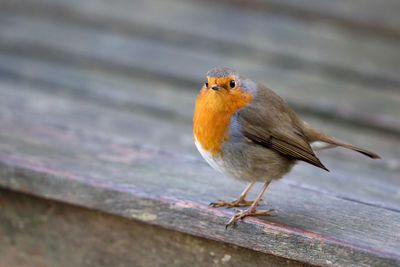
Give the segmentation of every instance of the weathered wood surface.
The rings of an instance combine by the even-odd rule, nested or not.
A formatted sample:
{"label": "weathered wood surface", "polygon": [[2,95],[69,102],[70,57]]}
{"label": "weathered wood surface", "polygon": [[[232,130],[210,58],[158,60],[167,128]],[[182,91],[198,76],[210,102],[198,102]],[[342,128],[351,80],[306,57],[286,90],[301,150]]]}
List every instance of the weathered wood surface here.
{"label": "weathered wood surface", "polygon": [[398,15],[398,11],[400,7],[399,1],[395,0],[384,0],[380,1],[368,0],[337,0],[333,1],[325,0],[304,0],[300,1],[292,0],[260,0],[242,1],[238,0],[230,2],[242,3],[247,2],[247,5],[242,5],[242,7],[250,6],[250,8],[265,9],[275,12],[287,14],[316,22],[315,20],[328,22],[334,24],[338,24],[356,31],[365,31],[377,35],[384,36],[390,38],[400,38],[400,20]]}
{"label": "weathered wood surface", "polygon": [[[190,83],[191,88],[198,87],[198,82],[210,66],[223,64],[235,67],[243,73],[249,73],[253,78],[268,84],[295,106],[299,109],[321,113],[329,117],[339,117],[358,124],[371,125],[396,133],[400,133],[398,83],[389,85],[393,90],[389,90],[383,94],[377,90],[385,86],[379,84],[363,83],[336,76],[324,77],[319,71],[305,70],[301,68],[282,68],[275,64],[271,65],[271,54],[270,58],[259,57],[255,54],[251,57],[240,52],[234,57],[222,53],[230,51],[223,50],[217,45],[207,45],[199,47],[193,43],[189,44],[173,43],[169,41],[145,39],[140,35],[123,35],[90,27],[86,29],[80,25],[60,23],[45,19],[13,16],[2,14],[0,46],[5,50],[9,50],[29,56],[33,54],[81,64],[86,61],[101,65],[106,68],[118,68],[122,71],[150,73],[183,81]],[[379,50],[378,55],[389,51],[387,58],[398,60],[394,55],[398,50],[396,45],[391,49],[386,47]],[[349,57],[361,48],[356,46],[355,50],[343,56],[343,58]],[[360,63],[359,66],[369,66],[372,64]],[[365,51],[364,55],[370,55],[370,51]],[[293,64],[297,63],[289,61],[287,65]],[[298,48],[293,47],[293,51],[298,51]],[[389,69],[396,70],[395,66]],[[325,97],[321,98],[321,92]],[[358,97],[361,93],[363,98]],[[361,54],[358,58],[362,59]]]}
{"label": "weathered wood surface", "polygon": [[[35,102],[22,98],[33,91],[25,91],[20,84],[17,90],[3,83],[1,88],[2,98],[8,103],[2,103],[1,160],[2,164],[0,185],[4,187],[133,218],[180,231],[226,242],[280,256],[318,264],[334,263],[343,264],[354,262],[369,264],[394,264],[398,259],[400,213],[395,210],[370,203],[366,205],[337,195],[307,187],[306,183],[298,185],[287,180],[273,184],[266,197],[269,205],[280,210],[279,216],[264,218],[248,218],[235,229],[225,230],[224,223],[233,214],[232,210],[209,208],[209,200],[234,198],[242,190],[243,184],[218,175],[197,157],[177,153],[142,148],[130,142],[127,138],[115,136],[107,131],[112,126],[116,132],[131,125],[137,125],[134,113],[127,114],[97,106],[91,103],[48,94],[45,100],[39,91],[34,93]],[[303,166],[311,177],[321,180],[322,172]],[[358,184],[372,190],[382,190],[390,196],[389,188],[364,184]],[[151,136],[144,123],[135,128],[143,129],[148,141],[158,138]],[[391,204],[398,207],[398,195],[392,193]],[[141,131],[135,130],[130,137],[138,142],[136,134]],[[166,139],[168,131],[163,130]],[[334,175],[341,174],[339,169]],[[255,197],[255,190],[250,197]],[[333,164],[334,158],[328,161]],[[332,182],[335,177],[329,177]],[[393,177],[393,182],[399,182]]]}
{"label": "weathered wood surface", "polygon": [[[32,61],[22,60],[18,68],[22,73],[30,73],[41,79],[35,80],[20,77],[16,80],[4,81],[0,83],[2,91],[0,102],[3,108],[9,110],[4,114],[12,114],[25,121],[45,122],[74,129],[84,129],[93,132],[102,132],[141,144],[147,144],[151,147],[159,147],[167,151],[175,151],[199,157],[193,145],[190,123],[195,92],[185,90],[176,85],[172,87],[162,83],[151,82],[138,78],[116,77],[107,73],[66,67],[42,62],[31,65]],[[321,158],[329,167],[347,170],[343,174],[317,171],[303,164],[298,166],[299,170],[287,176],[295,183],[300,175],[311,184],[324,191],[329,191],[335,194],[345,194],[347,198],[355,197],[355,186],[361,184],[357,200],[378,203],[388,208],[397,209],[400,203],[396,190],[390,190],[400,185],[398,175],[400,164],[397,158],[400,148],[392,144],[398,142],[398,137],[386,136],[382,139],[379,133],[362,129],[363,134],[360,138],[360,131],[343,124],[331,122],[325,123],[316,117],[308,115],[307,120],[321,126],[333,135],[347,137],[349,142],[369,144],[369,148],[376,151],[382,151],[383,160],[371,162],[351,152],[336,150],[321,152]],[[12,66],[16,57],[0,57],[0,61]],[[151,91],[140,88],[160,87],[160,90]],[[40,106],[29,100],[34,97],[39,103],[47,103]],[[354,186],[342,188],[343,184],[354,183]],[[324,159],[325,155],[332,155],[333,159]],[[363,164],[363,170],[358,169],[359,164]],[[339,157],[348,161],[343,164]],[[353,177],[349,182],[348,174]],[[12,79],[12,75],[3,77]],[[177,100],[181,105],[174,105]],[[332,175],[337,177],[332,181]],[[60,105],[65,108],[59,110]],[[375,179],[381,177],[379,182]],[[21,107],[21,102],[26,104]],[[338,183],[339,178],[343,183]]]}
{"label": "weathered wood surface", "polygon": [[[316,264],[398,265],[400,261],[400,160],[400,96],[398,71],[400,64],[397,39],[360,30],[356,35],[341,23],[331,23],[332,19],[343,20],[334,16],[327,22],[316,23],[300,16],[289,17],[312,1],[305,0],[303,7],[281,2],[291,12],[275,14],[273,9],[240,9],[237,4],[208,7],[209,1],[186,2],[177,0],[136,2],[124,1],[51,1],[47,0],[15,1],[1,0],[0,9],[0,183],[3,187],[110,213],[195,235],[229,243],[283,257]],[[234,198],[246,186],[215,173],[200,158],[193,145],[191,134],[191,117],[195,96],[208,68],[221,64],[235,67],[244,74],[269,85],[291,103],[305,119],[329,133],[350,142],[365,146],[384,157],[379,161],[371,161],[354,153],[340,149],[320,152],[319,156],[332,172],[326,173],[301,163],[284,179],[272,185],[265,197],[269,207],[280,209],[277,217],[244,219],[236,229],[225,231],[224,224],[234,211],[227,209],[211,209],[207,205],[210,201]],[[347,12],[359,12],[354,20],[371,22],[368,13],[350,7],[356,0],[350,2]],[[332,12],[347,5],[342,1],[332,1]],[[394,21],[389,12],[384,27]],[[314,5],[308,11],[325,13]],[[375,4],[368,0],[367,7]]]}
{"label": "weathered wood surface", "polygon": [[59,203],[46,201],[30,196],[13,193],[0,189],[0,263],[0,267],[19,266],[40,266],[44,267],[67,266],[190,266],[264,266],[267,262],[269,266],[308,266],[308,265],[239,247],[157,227],[136,221]]}
{"label": "weathered wood surface", "polygon": [[[214,5],[211,9],[209,1],[202,1],[190,2],[179,0],[162,1],[158,0],[144,1],[131,1],[117,0],[111,6],[107,0],[88,0],[83,4],[79,1],[62,1],[40,0],[31,1],[9,0],[3,0],[2,8],[6,11],[21,12],[28,14],[35,14],[46,17],[103,27],[111,26],[113,30],[149,36],[175,42],[182,42],[193,47],[208,45],[217,46],[228,45],[230,50],[225,53],[237,50],[253,57],[266,59],[280,65],[285,64],[285,68],[289,67],[292,60],[294,67],[316,68],[329,76],[338,71],[343,76],[347,74],[367,74],[373,78],[366,77],[369,82],[374,82],[374,77],[386,84],[391,79],[399,81],[397,71],[399,64],[397,57],[397,41],[391,41],[366,34],[359,33],[355,37],[353,31],[348,31],[346,27],[334,27],[330,24],[321,22],[312,24],[304,20],[291,18],[271,12],[246,12],[245,5],[241,8],[235,8],[224,5]],[[384,17],[396,20],[399,16],[386,12]],[[377,5],[369,1],[370,8],[366,7],[365,10],[373,10]],[[332,6],[338,6],[338,1],[330,1]],[[265,6],[271,6],[274,1],[265,2]],[[383,75],[385,79],[379,79],[379,75]],[[386,5],[387,11],[391,9]],[[306,62],[315,64],[303,64]],[[219,49],[220,54],[224,52]]]}

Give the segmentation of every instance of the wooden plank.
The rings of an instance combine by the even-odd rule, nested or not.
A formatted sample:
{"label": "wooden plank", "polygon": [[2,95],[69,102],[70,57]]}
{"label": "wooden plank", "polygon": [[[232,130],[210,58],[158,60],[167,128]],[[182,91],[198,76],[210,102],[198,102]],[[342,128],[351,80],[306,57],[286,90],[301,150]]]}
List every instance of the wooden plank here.
{"label": "wooden plank", "polygon": [[[324,77],[303,71],[282,69],[265,65],[265,62],[259,62],[239,55],[234,58],[226,58],[217,51],[213,50],[201,50],[162,43],[118,34],[51,22],[45,20],[22,17],[12,17],[2,16],[3,20],[0,30],[0,45],[4,49],[28,56],[34,55],[59,61],[77,64],[96,64],[108,69],[113,69],[133,74],[139,71],[144,71],[162,77],[185,82],[193,88],[197,87],[207,69],[222,62],[239,70],[244,74],[269,85],[299,110],[315,112],[331,117],[337,117],[359,125],[372,126],[396,133],[400,132],[399,108],[400,94],[395,91],[387,91],[383,94],[374,87],[370,87],[356,83]],[[45,37],[49,35],[54,37],[50,39]],[[73,43],[69,40],[80,40]]]}
{"label": "wooden plank", "polygon": [[[8,12],[23,12],[29,14],[35,13],[41,17],[49,17],[59,20],[65,20],[76,23],[90,24],[128,33],[140,34],[184,43],[192,46],[215,45],[220,51],[222,47],[228,47],[229,55],[241,53],[246,53],[248,57],[263,58],[266,62],[283,65],[287,67],[309,69],[320,74],[329,75],[361,80],[368,84],[372,83],[377,85],[381,88],[399,88],[399,79],[396,71],[400,66],[397,50],[398,41],[378,38],[369,34],[349,32],[346,28],[338,28],[328,23],[321,22],[312,24],[303,20],[298,20],[292,17],[278,15],[274,10],[270,12],[260,12],[260,8],[255,12],[249,11],[242,5],[237,8],[227,5],[213,5],[212,9],[208,8],[209,3],[200,1],[192,2],[177,0],[162,1],[157,0],[138,2],[120,0],[111,5],[109,1],[89,0],[84,6],[78,1],[51,1],[47,0],[23,1],[13,1],[3,1],[3,9]],[[269,1],[267,7],[274,6]]]}
{"label": "wooden plank", "polygon": [[294,0],[273,0],[263,1],[256,0],[252,1],[234,1],[243,7],[250,6],[258,9],[263,8],[280,12],[313,20],[318,20],[327,21],[344,26],[356,31],[363,31],[390,38],[400,38],[400,20],[398,14],[400,7],[400,3],[396,0],[385,0],[381,1],[367,0],[359,1],[361,0],[337,0],[333,1],[305,0],[298,1]]}
{"label": "wooden plank", "polygon": [[[190,124],[196,91],[185,90],[185,87],[154,80],[150,82],[142,77],[129,75],[129,77],[112,74],[94,68],[61,66],[53,63],[29,60],[30,59],[8,56],[0,56],[0,62],[3,62],[12,73],[3,71],[6,79],[22,79],[23,83],[32,83],[42,85],[42,89],[58,93],[60,97],[72,95],[80,99],[84,97],[102,105],[111,106],[116,109],[139,113],[143,109],[151,115],[163,120],[176,118],[176,123],[181,124],[183,119],[185,124]],[[314,116],[302,114],[307,119],[333,135],[354,143],[365,143],[373,150],[382,152],[389,169],[396,172],[397,168],[395,163],[399,149],[391,144],[399,141],[396,137],[386,136],[382,139],[382,133],[341,124],[333,121],[323,121]],[[361,161],[365,165],[365,160],[361,157]],[[191,137],[188,138],[191,147]],[[178,107],[175,102],[181,103]]]}
{"label": "wooden plank", "polygon": [[0,189],[0,254],[0,266],[130,266],[213,266],[217,265],[244,266],[264,265],[273,266],[309,266],[302,263],[246,249],[215,241],[157,227],[134,220],[119,217],[60,203]]}
{"label": "wooden plank", "polygon": [[121,110],[132,112],[139,112],[143,110],[159,118],[169,119],[173,120],[175,117],[174,123],[179,123],[179,120],[185,120],[185,123],[190,123],[195,99],[197,95],[198,84],[193,86],[193,90],[189,89],[186,85],[179,84],[154,77],[143,77],[142,73],[124,75],[97,68],[97,66],[88,66],[62,65],[58,63],[40,60],[35,60],[24,57],[10,55],[6,55],[0,52],[0,78],[6,81],[13,81],[36,85],[32,88],[55,93],[61,97],[71,97],[84,98],[94,103],[105,105]]}
{"label": "wooden plank", "polygon": [[122,75],[117,73],[99,69],[97,66],[85,66],[63,65],[53,62],[29,59],[30,58],[3,54],[0,51],[0,79],[38,85],[35,88],[57,94],[61,97],[72,97],[85,98],[99,104],[111,106],[115,109],[123,110],[133,112],[139,112],[143,110],[160,118],[169,119],[184,119],[189,123],[191,119],[191,114],[194,108],[193,104],[197,94],[196,90],[189,90],[183,85],[155,77],[147,77],[141,74],[130,75]]}
{"label": "wooden plank", "polygon": [[[79,132],[83,129],[107,138],[112,137],[127,143],[133,142],[147,145],[176,153],[183,153],[199,159],[199,154],[194,148],[190,125],[194,97],[190,94],[180,96],[179,102],[191,104],[181,106],[181,111],[174,116],[165,117],[163,112],[149,111],[156,101],[162,102],[167,106],[175,107],[175,95],[184,90],[177,88],[170,88],[170,93],[147,95],[143,91],[147,92],[154,84],[143,80],[110,76],[110,74],[76,70],[76,75],[65,75],[69,81],[77,81],[73,86],[52,83],[26,86],[29,80],[13,83],[2,82],[2,103],[5,120],[2,124],[7,130],[13,127],[9,125],[16,117],[18,121],[64,128]],[[398,211],[400,204],[400,199],[397,189],[400,185],[399,175],[400,163],[397,159],[400,148],[392,144],[398,142],[398,137],[393,137],[372,131],[360,130],[330,121],[322,121],[306,115],[305,119],[335,135],[357,144],[368,144],[369,148],[380,153],[385,159],[380,161],[372,161],[348,151],[332,150],[321,153],[320,158],[335,172],[329,173],[317,170],[305,164],[299,164],[294,171],[283,181],[286,183],[326,193],[332,195]],[[113,97],[103,90],[95,90],[100,83],[105,88],[113,88]],[[77,88],[91,87],[91,96],[84,96]],[[57,65],[52,65],[50,75],[57,79]],[[35,101],[31,103],[30,99],[35,99],[40,103],[47,103],[38,107]],[[120,98],[126,99],[120,104]],[[23,107],[19,103],[25,103]]]}
{"label": "wooden plank", "polygon": [[[317,264],[359,264],[392,265],[399,264],[399,236],[392,234],[399,232],[400,219],[399,208],[400,201],[398,173],[400,164],[396,160],[398,153],[398,137],[380,132],[348,126],[309,115],[308,119],[346,138],[354,138],[357,143],[370,144],[371,148],[384,151],[384,161],[363,165],[367,160],[357,158],[346,161],[354,156],[333,151],[326,154],[326,160],[336,169],[335,174],[325,174],[300,164],[289,177],[273,185],[267,196],[268,204],[281,210],[278,217],[247,219],[232,232],[222,231],[223,224],[232,214],[231,210],[207,208],[208,202],[220,198],[230,199],[239,194],[244,185],[218,176],[200,160],[193,148],[190,131],[190,118],[195,91],[186,87],[196,87],[203,67],[225,57],[214,48],[180,46],[165,40],[158,45],[154,39],[104,32],[95,28],[53,23],[54,27],[45,27],[46,20],[19,17],[15,20],[2,17],[4,24],[0,26],[0,46],[10,53],[37,54],[28,59],[1,54],[0,80],[0,186],[104,211],[193,234],[281,256]],[[242,54],[237,60],[243,60],[243,66],[260,77],[264,74],[256,69],[263,64],[255,59],[256,65]],[[304,79],[310,83],[307,70],[296,74],[296,81]],[[268,71],[272,74],[286,73],[286,69],[275,68]],[[299,97],[292,102],[305,106],[310,105]],[[60,40],[40,40],[47,33]],[[182,66],[191,66],[190,62],[200,62],[199,66],[182,70]],[[158,78],[154,80],[139,76],[146,72]],[[72,40],[81,40],[79,44],[61,44]],[[51,62],[39,62],[33,58],[47,59]],[[396,103],[396,92],[392,96],[391,103]],[[173,62],[179,66],[167,66],[166,62]],[[356,88],[363,88],[356,83],[350,83]],[[395,117],[394,108],[388,114]],[[376,92],[376,88],[371,85],[370,90]],[[133,58],[126,57],[133,51]],[[182,108],[175,107],[182,101]]]}
{"label": "wooden plank", "polygon": [[[364,28],[372,28],[376,27],[384,29],[386,28],[396,30],[400,30],[398,12],[400,5],[397,0],[382,0],[378,2],[373,0],[337,0],[333,1],[325,0],[265,0],[267,1],[255,0],[245,1],[237,0],[235,1],[222,1],[227,6],[238,5],[240,9],[253,8],[255,7],[267,13],[271,10],[288,14],[292,16],[301,15],[310,16],[312,17],[307,19],[319,19],[323,17],[330,20],[331,23],[335,23],[347,22],[352,26],[360,26],[355,29]],[[99,0],[97,1],[86,1],[82,8],[87,9],[90,7],[100,9],[102,5],[107,5],[111,8],[110,13],[120,9],[120,6],[128,6],[132,7],[131,1],[126,1],[119,0],[119,5],[115,6],[108,4],[104,1]],[[60,0],[51,1],[43,0],[36,0],[35,3],[45,4],[52,7],[56,5],[64,7],[68,7],[71,5],[77,5],[79,0],[68,0],[70,1]],[[30,4],[21,0],[17,0],[10,2],[4,0],[1,2],[11,5],[19,6]],[[210,0],[197,0],[197,2],[204,2],[201,4],[209,8]],[[138,8],[143,8],[139,6],[145,4],[145,1],[134,1]],[[214,2],[213,8],[220,8]],[[172,0],[168,1],[173,4]]]}
{"label": "wooden plank", "polygon": [[[335,264],[340,265],[361,264],[387,266],[399,264],[400,258],[399,249],[400,245],[399,238],[395,233],[399,233],[400,217],[399,212],[347,200],[284,183],[274,183],[265,198],[269,207],[277,208],[280,212],[278,216],[246,219],[234,229],[225,230],[224,223],[234,212],[229,209],[215,209],[208,206],[210,200],[235,197],[242,190],[243,184],[223,177],[216,177],[215,173],[204,163],[182,154],[162,153],[123,143],[110,137],[104,138],[88,133],[83,129],[79,131],[59,127],[21,121],[16,114],[12,121],[2,120],[2,124],[8,131],[1,131],[0,170],[0,183],[2,187],[103,211],[191,234],[229,243],[282,257],[303,261],[314,264]],[[252,192],[250,197],[254,197],[257,192]],[[66,108],[60,105],[60,109]]]}
{"label": "wooden plank", "polygon": [[[86,100],[98,105],[111,107],[116,110],[138,113],[146,112],[154,118],[172,120],[174,124],[186,125],[191,123],[192,112],[194,108],[194,100],[197,94],[197,90],[188,90],[186,86],[154,77],[150,79],[139,74],[132,74],[124,75],[100,69],[95,66],[78,66],[62,65],[52,62],[40,60],[35,60],[24,57],[0,54],[0,75],[3,80],[17,82],[6,86],[17,87],[23,85],[30,84],[32,89],[56,94],[60,97],[71,97]],[[369,129],[362,129],[341,124],[337,121],[320,120],[318,114],[301,114],[301,115],[332,134],[356,143],[362,138],[363,143],[371,145],[371,150],[384,151],[384,158],[390,160],[396,159],[399,150],[391,144],[396,143],[399,138]],[[382,134],[386,138],[381,138]]]}

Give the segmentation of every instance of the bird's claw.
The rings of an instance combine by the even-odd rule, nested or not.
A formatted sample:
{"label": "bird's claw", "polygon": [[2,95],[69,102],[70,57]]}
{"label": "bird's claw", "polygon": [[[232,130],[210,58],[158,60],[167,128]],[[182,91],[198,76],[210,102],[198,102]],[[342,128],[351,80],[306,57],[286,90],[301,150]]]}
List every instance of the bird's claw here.
{"label": "bird's claw", "polygon": [[[225,206],[230,207],[238,207],[242,205],[251,205],[255,202],[254,201],[250,201],[242,199],[239,199],[229,202],[222,200],[221,200],[217,202],[213,202],[209,204],[212,207],[221,207]],[[263,200],[259,200],[262,201],[265,205],[265,201]]]}
{"label": "bird's claw", "polygon": [[252,209],[252,207],[246,210],[236,209],[235,210],[236,214],[232,217],[228,223],[225,228],[227,229],[228,227],[233,225],[240,219],[242,219],[248,216],[259,215],[267,215],[267,216],[271,215],[272,212],[276,213],[279,212],[275,209],[263,210],[258,210]]}

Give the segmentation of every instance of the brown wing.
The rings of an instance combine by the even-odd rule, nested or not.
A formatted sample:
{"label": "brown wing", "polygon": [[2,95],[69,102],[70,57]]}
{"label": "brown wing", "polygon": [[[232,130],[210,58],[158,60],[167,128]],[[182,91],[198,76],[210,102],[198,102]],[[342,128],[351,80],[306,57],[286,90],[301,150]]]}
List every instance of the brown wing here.
{"label": "brown wing", "polygon": [[329,171],[320,161],[316,156],[303,133],[300,124],[301,122],[294,112],[280,97],[270,90],[262,85],[258,85],[258,91],[256,96],[244,107],[238,111],[238,119],[242,127],[242,131],[245,137],[246,137],[255,143],[276,151],[286,156],[307,162],[322,169]]}

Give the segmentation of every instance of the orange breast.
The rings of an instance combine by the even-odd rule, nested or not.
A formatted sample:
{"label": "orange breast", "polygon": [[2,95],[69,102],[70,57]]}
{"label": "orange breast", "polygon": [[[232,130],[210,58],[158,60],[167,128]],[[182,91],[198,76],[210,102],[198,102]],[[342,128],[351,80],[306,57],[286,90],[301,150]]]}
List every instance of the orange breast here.
{"label": "orange breast", "polygon": [[220,150],[221,148],[221,144],[229,138],[229,132],[227,128],[232,114],[238,109],[242,107],[251,100],[251,94],[242,92],[240,87],[230,90],[223,89],[217,91],[210,89],[203,88],[197,97],[193,120],[193,133],[195,140],[197,140],[205,151],[209,152],[214,156],[218,154],[223,156]]}

